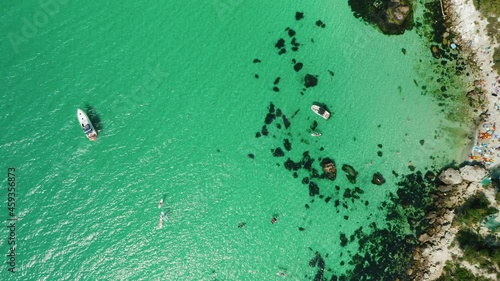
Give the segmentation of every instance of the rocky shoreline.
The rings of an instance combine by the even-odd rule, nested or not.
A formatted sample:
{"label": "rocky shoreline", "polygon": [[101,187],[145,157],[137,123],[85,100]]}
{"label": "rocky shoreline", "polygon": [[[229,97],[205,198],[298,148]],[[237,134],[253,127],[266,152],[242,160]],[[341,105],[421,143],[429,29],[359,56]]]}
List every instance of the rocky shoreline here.
{"label": "rocky shoreline", "polygon": [[[494,114],[500,110],[498,94],[500,87],[499,75],[493,69],[493,49],[499,45],[494,38],[489,37],[486,28],[487,22],[474,7],[472,1],[462,0],[442,0],[441,5],[447,27],[446,33],[453,33],[459,36],[453,37],[449,43],[459,48],[468,59],[474,72],[471,81],[471,89],[466,94],[471,104],[476,108],[478,129],[474,132],[475,137],[466,153],[467,157],[461,167],[444,169],[439,176],[439,183],[433,196],[436,208],[425,215],[429,225],[427,231],[418,237],[419,245],[414,252],[414,266],[406,272],[414,280],[457,280],[458,276],[454,276],[455,272],[446,277],[447,271],[446,267],[453,263],[469,271],[474,276],[480,276],[486,280],[498,280],[500,270],[497,264],[493,263],[492,269],[487,270],[462,258],[464,253],[457,244],[457,234],[463,230],[461,225],[456,222],[457,211],[478,194],[483,194],[489,202],[491,207],[499,210],[498,201],[495,197],[497,190],[490,184],[484,187],[482,181],[490,177],[491,168],[497,166],[500,162],[500,153],[496,153],[496,146],[500,147],[500,138],[495,137],[496,123],[500,124],[500,114]],[[478,235],[488,235],[488,230],[481,226],[480,222],[474,222],[474,228],[479,229]],[[489,130],[490,139],[483,139],[485,127]],[[498,238],[498,231],[494,235]]]}
{"label": "rocky shoreline", "polygon": [[[457,209],[465,204],[465,202],[478,193],[484,192],[490,200],[494,206],[499,207],[494,202],[494,189],[485,189],[482,184],[483,179],[490,177],[488,171],[483,167],[479,165],[466,165],[458,169],[449,168],[441,172],[438,178],[443,184],[437,187],[436,193],[432,195],[435,202],[436,209],[427,213],[426,218],[429,223],[429,229],[418,238],[420,246],[415,249],[414,254],[415,268],[411,269],[413,280],[435,280],[440,277],[447,262],[453,260],[452,256],[462,256],[461,250],[453,243],[460,228],[453,223],[455,218]],[[465,264],[464,266],[475,273],[483,276],[487,276],[495,280],[497,276]]]}

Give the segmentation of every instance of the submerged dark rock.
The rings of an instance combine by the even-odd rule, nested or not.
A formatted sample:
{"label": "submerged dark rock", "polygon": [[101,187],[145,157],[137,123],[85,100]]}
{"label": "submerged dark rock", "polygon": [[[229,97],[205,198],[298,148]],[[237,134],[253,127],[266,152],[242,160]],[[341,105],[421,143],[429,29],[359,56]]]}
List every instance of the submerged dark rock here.
{"label": "submerged dark rock", "polygon": [[267,128],[266,125],[264,125],[261,130],[262,135],[267,136],[268,134],[269,133]]}
{"label": "submerged dark rock", "polygon": [[279,109],[276,109],[276,115],[277,117],[281,117],[282,116],[282,112],[281,109],[277,108]]}
{"label": "submerged dark rock", "polygon": [[269,113],[274,113],[275,111],[275,105],[271,102],[269,106]]}
{"label": "submerged dark rock", "polygon": [[304,84],[306,88],[313,87],[317,85],[318,81],[317,77],[311,74],[306,74],[305,78],[304,79]]}
{"label": "submerged dark rock", "polygon": [[273,150],[273,156],[276,157],[283,157],[284,155],[284,154],[283,150],[279,147],[277,147],[277,148]]}
{"label": "submerged dark rock", "polygon": [[343,247],[345,247],[347,245],[348,241],[348,240],[345,234],[343,233],[341,233],[340,236],[340,241],[341,241],[340,245]]}
{"label": "submerged dark rock", "polygon": [[266,116],[265,120],[265,124],[268,125],[272,123],[275,119],[276,118],[275,114],[269,113]]}
{"label": "submerged dark rock", "polygon": [[315,254],[315,257],[309,261],[309,266],[314,267],[316,267],[317,264],[319,259],[319,254],[317,251]]}
{"label": "submerged dark rock", "polygon": [[316,23],[317,26],[323,28],[327,27],[326,26],[321,20],[317,20]]}
{"label": "submerged dark rock", "polygon": [[312,196],[319,195],[319,188],[317,184],[313,182],[310,182],[309,185],[309,195]]}
{"label": "submerged dark rock", "polygon": [[317,126],[318,126],[318,122],[315,120],[314,120],[310,127],[312,131],[316,130]]}
{"label": "submerged dark rock", "polygon": [[285,161],[284,165],[287,170],[292,171],[292,170],[296,171],[303,167],[302,166],[301,163],[296,163],[292,160],[289,158]]}
{"label": "submerged dark rock", "polygon": [[289,140],[287,139],[285,139],[284,142],[284,147],[287,151],[291,151],[292,147],[292,146]]}
{"label": "submerged dark rock", "polygon": [[424,176],[429,180],[431,180],[431,181],[435,179],[435,175],[434,172],[430,171],[427,171]]}
{"label": "submerged dark rock", "polygon": [[307,151],[303,153],[303,157],[301,161],[302,165],[303,165],[304,169],[311,171],[312,164],[314,161],[310,156],[308,152]]}
{"label": "submerged dark rock", "polygon": [[346,174],[347,179],[353,184],[357,183],[356,182],[357,177],[358,173],[351,165],[345,164],[342,167],[342,169]]}
{"label": "submerged dark rock", "polygon": [[275,45],[275,47],[279,49],[284,48],[285,44],[285,40],[282,38],[280,38]]}
{"label": "submerged dark rock", "polygon": [[346,188],[343,195],[344,198],[347,199],[352,197],[351,190],[348,188]]}
{"label": "submerged dark rock", "polygon": [[298,21],[302,19],[303,17],[304,19],[304,13],[302,12],[296,12],[295,19]]}
{"label": "submerged dark rock", "polygon": [[303,63],[299,62],[293,65],[295,66],[293,67],[296,72],[300,71],[302,69],[303,65]]}
{"label": "submerged dark rock", "polygon": [[291,124],[289,120],[287,119],[285,115],[282,115],[283,122],[286,129],[288,129]]}
{"label": "submerged dark rock", "polygon": [[434,58],[439,59],[441,56],[443,51],[439,48],[440,47],[436,45],[432,45],[431,48],[431,52]]}

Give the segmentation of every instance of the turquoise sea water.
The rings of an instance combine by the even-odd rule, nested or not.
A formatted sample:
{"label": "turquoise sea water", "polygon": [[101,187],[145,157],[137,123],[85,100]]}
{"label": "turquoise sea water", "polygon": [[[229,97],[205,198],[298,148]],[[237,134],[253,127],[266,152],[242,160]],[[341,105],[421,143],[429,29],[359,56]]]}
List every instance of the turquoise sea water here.
{"label": "turquoise sea water", "polygon": [[[387,213],[383,206],[389,194],[397,190],[395,173],[409,173],[409,163],[423,171],[459,159],[462,143],[447,129],[460,127],[446,120],[431,95],[421,95],[421,85],[440,87],[421,78],[431,58],[421,38],[413,31],[401,36],[387,37],[353,17],[348,4],[325,1],[292,3],[288,1],[169,1],[90,3],[82,1],[51,1],[52,7],[28,1],[6,2],[1,13],[1,120],[3,127],[0,143],[3,169],[16,168],[16,274],[8,272],[9,264],[0,263],[1,280],[311,280],[318,272],[308,262],[320,252],[328,269],[324,277],[339,276],[353,269],[352,257],[358,250],[357,239],[341,246],[341,234],[351,235],[362,226],[364,235],[369,235],[372,222],[384,229]],[[288,157],[297,162],[307,150],[314,160],[313,167],[321,172],[318,158],[332,157],[339,169],[336,181],[314,179],[320,188],[320,196],[310,196],[308,186],[300,182],[311,173],[301,168],[296,177],[283,167]],[[100,133],[96,143],[87,142],[76,120],[76,108],[87,109]],[[269,135],[258,138],[271,102],[292,122],[287,130],[279,117],[268,127]],[[324,102],[334,114],[325,122],[308,109],[313,102]],[[360,171],[356,185],[350,183],[339,167],[348,163]],[[318,76],[318,86],[304,90],[304,76],[308,73]],[[380,187],[370,183],[374,172],[381,172],[388,182]],[[295,30],[299,50],[293,53],[286,27]],[[346,188],[364,190],[355,201],[343,197]],[[2,232],[0,243],[3,255],[8,255],[8,230]],[[275,44],[283,37],[288,52],[279,56]],[[312,121],[317,121],[322,137],[310,137]],[[2,186],[2,205],[7,206],[7,177]],[[165,211],[170,219],[158,228],[160,211]],[[280,147],[285,151],[285,157],[273,157],[271,150]],[[305,65],[299,72],[293,71],[293,58]],[[291,152],[282,148],[285,138],[292,144]],[[10,215],[4,206],[0,215],[6,221]],[[295,21],[296,11],[304,12],[304,19]],[[327,24],[324,29],[316,25],[317,19]],[[165,202],[162,210],[157,207],[162,197]],[[272,91],[277,77],[279,92]],[[269,223],[273,215],[279,219],[276,224]]]}

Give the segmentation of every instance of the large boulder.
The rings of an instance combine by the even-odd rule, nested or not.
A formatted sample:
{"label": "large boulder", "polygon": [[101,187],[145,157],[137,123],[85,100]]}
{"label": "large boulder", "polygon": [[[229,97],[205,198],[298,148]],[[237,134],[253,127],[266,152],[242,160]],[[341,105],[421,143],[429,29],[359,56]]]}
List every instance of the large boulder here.
{"label": "large boulder", "polygon": [[461,168],[460,169],[460,175],[462,176],[463,180],[471,182],[481,182],[487,175],[487,170],[477,165],[471,166],[468,165]]}
{"label": "large boulder", "polygon": [[337,172],[335,164],[333,160],[333,159],[328,158],[324,158],[321,163],[321,165],[323,169],[324,172],[323,177],[327,178],[331,180],[335,180]]}
{"label": "large boulder", "polygon": [[423,244],[431,240],[433,238],[426,233],[423,233],[418,239],[421,244]]}
{"label": "large boulder", "polygon": [[348,3],[353,13],[356,18],[361,18],[368,23],[377,27],[385,34],[393,35],[396,34],[403,34],[405,30],[411,30],[414,24],[413,15],[414,1],[404,0],[348,0]]}
{"label": "large boulder", "polygon": [[460,184],[463,180],[462,176],[460,175],[459,171],[456,170],[452,168],[449,168],[445,170],[438,176],[439,180],[445,184],[449,185],[453,185]]}

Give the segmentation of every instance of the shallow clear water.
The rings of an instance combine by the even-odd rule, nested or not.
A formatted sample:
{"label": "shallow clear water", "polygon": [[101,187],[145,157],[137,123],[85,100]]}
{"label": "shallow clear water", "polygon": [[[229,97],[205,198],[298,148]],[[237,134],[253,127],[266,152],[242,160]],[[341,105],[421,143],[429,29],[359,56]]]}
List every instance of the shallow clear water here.
{"label": "shallow clear water", "polygon": [[[6,264],[0,265],[1,276],[23,280],[276,280],[281,270],[292,280],[306,279],[316,273],[308,264],[316,251],[324,255],[332,274],[340,275],[351,269],[350,258],[358,250],[356,240],[341,248],[339,234],[351,235],[357,228],[376,222],[383,227],[387,217],[381,205],[397,187],[392,171],[407,173],[409,163],[422,170],[458,159],[461,143],[444,128],[460,126],[446,121],[432,97],[421,95],[421,85],[440,87],[422,79],[422,70],[431,58],[415,30],[402,36],[387,37],[353,17],[347,3],[318,2],[312,7],[308,2],[224,1],[138,1],[116,4],[92,4],[78,0],[60,4],[49,15],[41,6],[24,1],[3,7],[1,50],[1,120],[4,127],[0,145],[3,166],[17,168],[17,274],[11,275]],[[301,169],[295,178],[282,165],[288,157],[298,162],[307,150],[313,159],[333,157],[339,170],[336,182],[316,178],[322,198],[309,196],[308,187],[300,181],[310,173]],[[75,108],[85,109],[98,120],[99,138],[94,144],[87,141],[78,126]],[[279,118],[268,126],[270,135],[257,138],[271,102],[286,115],[292,124],[287,130]],[[325,103],[334,115],[325,122],[308,109],[315,102]],[[348,163],[360,171],[356,185],[350,185],[340,167]],[[273,157],[271,150],[283,146],[284,138],[290,141],[293,149],[282,157]],[[364,191],[359,200],[344,200],[341,194],[357,186]],[[318,86],[304,90],[304,76],[308,73],[318,76]],[[158,229],[160,211],[157,206],[162,197],[169,220]],[[287,27],[296,31],[296,40],[301,44],[297,52],[291,51]],[[370,184],[374,172],[381,172],[388,182],[381,187]],[[280,55],[274,46],[280,37],[286,40],[287,53]],[[322,137],[310,137],[312,121],[317,121]],[[26,37],[24,18],[39,25]],[[293,71],[293,58],[305,65],[299,72]],[[295,21],[295,11],[304,11],[304,19]],[[275,78],[280,77],[279,92],[273,92]],[[349,207],[334,207],[335,199]],[[1,240],[1,248],[7,253],[6,239]],[[316,20],[324,21],[326,28],[317,27]],[[269,222],[273,216],[279,217],[276,225]],[[321,171],[317,160],[312,166]],[[321,199],[331,196],[329,204]]]}

